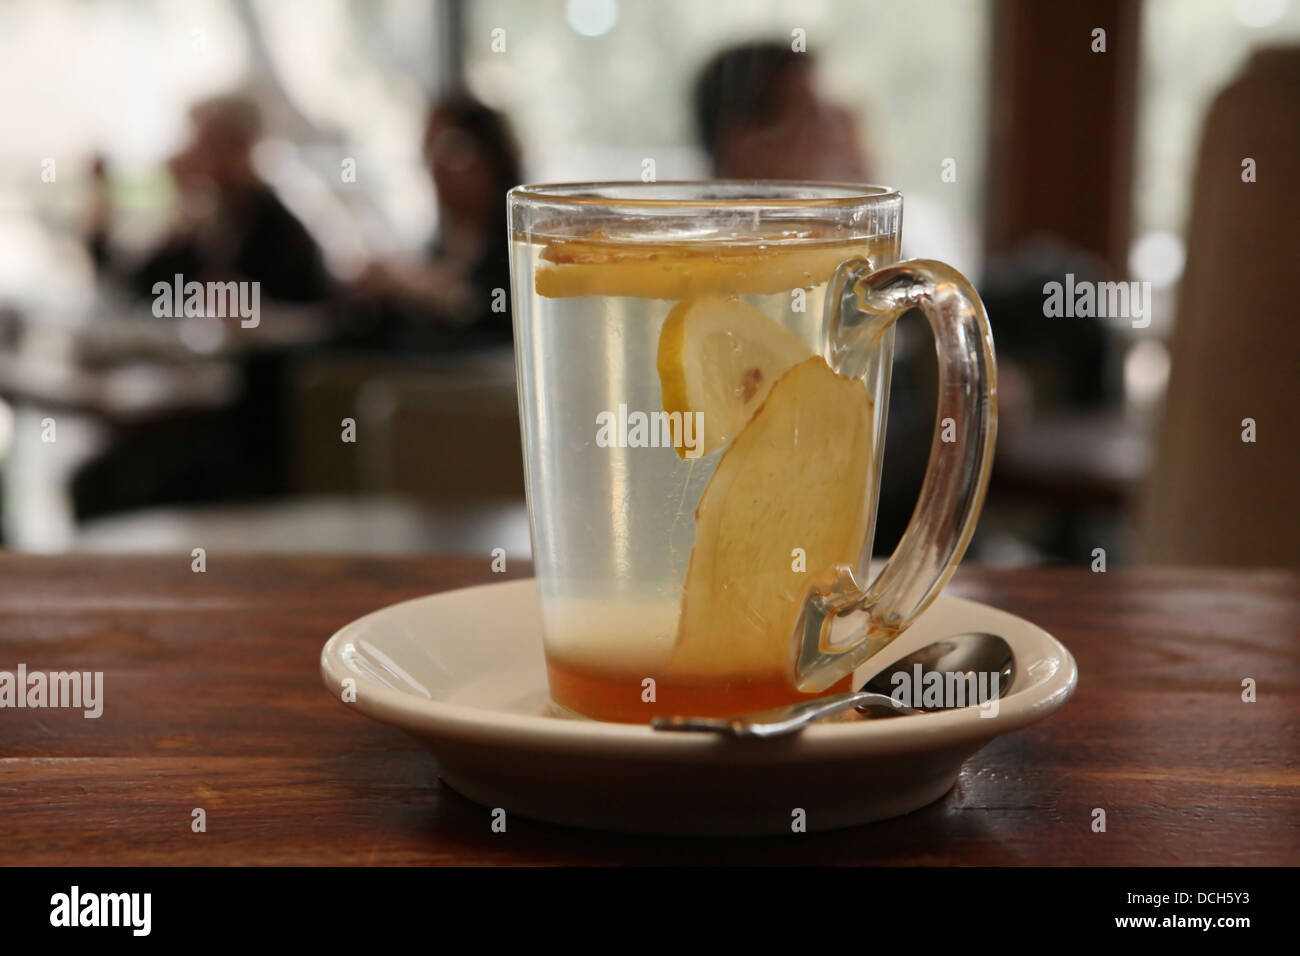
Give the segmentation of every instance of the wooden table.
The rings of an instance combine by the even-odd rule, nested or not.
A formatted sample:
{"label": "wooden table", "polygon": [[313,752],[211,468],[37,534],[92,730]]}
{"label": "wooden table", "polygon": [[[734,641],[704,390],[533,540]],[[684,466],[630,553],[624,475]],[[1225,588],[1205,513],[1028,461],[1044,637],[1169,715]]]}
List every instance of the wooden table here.
{"label": "wooden table", "polygon": [[[1159,570],[1094,574],[1070,568],[1006,572],[964,569],[955,590],[1027,617],[1050,630],[1076,654],[1082,676],[1076,697],[1048,721],[996,741],[969,760],[955,789],[936,804],[902,818],[848,831],[744,841],[651,839],[582,832],[512,819],[507,834],[492,834],[488,812],[439,784],[432,756],[401,733],[352,713],[323,690],[317,670],[320,645],[340,625],[389,602],[492,579],[487,560],[207,557],[206,573],[192,573],[187,554],[141,558],[0,556],[0,670],[103,670],[105,707],[99,720],[64,710],[0,710],[0,864],[582,864],[595,863],[1192,864],[1295,864],[1300,849],[1300,574],[1267,571]],[[1258,682],[1258,702],[1241,701],[1241,681],[1249,676]],[[1093,808],[1106,809],[1107,832],[1092,832]],[[206,833],[190,831],[195,807],[206,810]]]}

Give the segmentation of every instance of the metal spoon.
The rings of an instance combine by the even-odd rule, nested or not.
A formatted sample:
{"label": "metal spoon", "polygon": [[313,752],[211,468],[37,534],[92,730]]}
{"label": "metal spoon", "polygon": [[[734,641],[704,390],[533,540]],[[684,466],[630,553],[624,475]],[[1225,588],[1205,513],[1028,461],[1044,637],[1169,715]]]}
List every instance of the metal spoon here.
{"label": "metal spoon", "polygon": [[916,708],[903,705],[890,696],[895,688],[894,675],[901,672],[913,680],[930,672],[998,674],[999,697],[1005,696],[1011,685],[1015,668],[1013,651],[1004,639],[988,633],[972,632],[934,642],[897,661],[867,681],[859,691],[843,693],[737,716],[721,718],[689,717],[655,717],[650,724],[654,729],[670,731],[707,731],[731,737],[775,737],[795,733],[811,722],[853,708],[886,716],[919,714],[948,708],[940,707]]}

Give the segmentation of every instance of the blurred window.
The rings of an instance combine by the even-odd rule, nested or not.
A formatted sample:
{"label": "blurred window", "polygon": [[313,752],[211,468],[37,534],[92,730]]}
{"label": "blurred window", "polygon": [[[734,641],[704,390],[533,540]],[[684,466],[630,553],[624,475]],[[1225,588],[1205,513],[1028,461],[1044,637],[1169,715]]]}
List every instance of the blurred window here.
{"label": "blurred window", "polygon": [[[143,243],[170,199],[170,184],[161,163],[186,135],[188,106],[200,98],[248,85],[266,109],[268,140],[259,156],[266,174],[331,252],[347,253],[383,245],[411,245],[426,239],[434,223],[432,191],[422,161],[420,142],[427,100],[439,80],[446,6],[437,0],[126,0],[90,4],[77,0],[5,0],[0,5],[0,100],[4,105],[5,136],[0,137],[0,253],[0,292],[22,293],[26,286],[50,287],[54,270],[67,268],[67,255],[47,248],[57,235],[75,236],[83,213],[89,158],[98,151],[110,160],[124,241]],[[356,184],[341,187],[340,162],[347,157],[356,161]],[[57,184],[41,181],[45,160],[54,159]]]}
{"label": "blurred window", "polygon": [[1144,0],[1137,142],[1134,183],[1134,239],[1129,265],[1135,279],[1151,281],[1155,290],[1174,288],[1182,270],[1184,250],[1182,235],[1191,207],[1191,188],[1205,114],[1217,93],[1238,74],[1257,46],[1300,42],[1300,2],[1296,0]]}

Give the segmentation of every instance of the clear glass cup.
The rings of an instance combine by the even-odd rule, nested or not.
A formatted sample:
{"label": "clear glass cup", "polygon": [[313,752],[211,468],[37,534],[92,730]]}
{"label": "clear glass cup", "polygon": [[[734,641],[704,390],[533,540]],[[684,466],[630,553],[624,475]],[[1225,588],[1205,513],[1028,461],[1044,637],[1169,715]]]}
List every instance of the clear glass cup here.
{"label": "clear glass cup", "polygon": [[[518,187],[509,194],[515,336],[528,503],[552,700],[564,710],[599,719],[642,723],[657,714],[724,715],[769,707],[847,688],[851,671],[894,639],[946,585],[969,541],[984,497],[996,430],[996,376],[991,332],[981,303],[965,277],[941,262],[898,260],[903,197],[893,190],[875,186],[724,182],[572,184]],[[926,314],[936,339],[941,388],[930,462],[915,511],[897,550],[874,580],[867,580],[876,514],[896,319],[914,307]]]}

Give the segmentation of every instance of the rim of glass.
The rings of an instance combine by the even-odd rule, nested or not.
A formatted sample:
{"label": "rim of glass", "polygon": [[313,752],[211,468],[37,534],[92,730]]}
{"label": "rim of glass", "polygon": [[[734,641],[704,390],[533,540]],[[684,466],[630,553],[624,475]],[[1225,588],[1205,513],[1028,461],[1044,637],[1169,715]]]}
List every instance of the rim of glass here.
{"label": "rim of glass", "polygon": [[[881,185],[797,180],[760,180],[715,179],[711,180],[615,181],[527,184],[514,187],[508,194],[511,199],[557,205],[647,208],[682,207],[725,208],[762,208],[767,207],[816,209],[852,207],[901,198],[901,193],[895,188]],[[635,193],[668,187],[692,188],[731,187],[740,190],[750,190],[753,194],[734,197],[644,197]],[[822,195],[788,195],[792,193],[818,193]],[[602,190],[610,195],[591,195]],[[762,195],[765,189],[773,194]]]}

